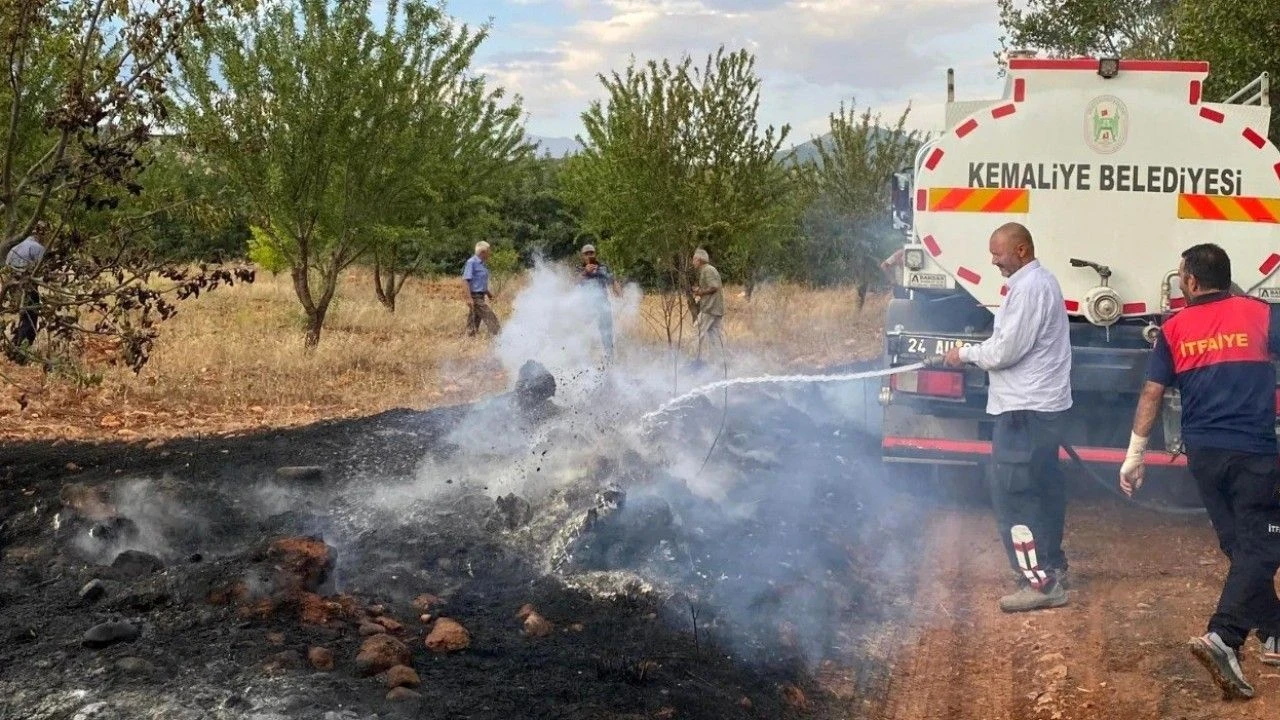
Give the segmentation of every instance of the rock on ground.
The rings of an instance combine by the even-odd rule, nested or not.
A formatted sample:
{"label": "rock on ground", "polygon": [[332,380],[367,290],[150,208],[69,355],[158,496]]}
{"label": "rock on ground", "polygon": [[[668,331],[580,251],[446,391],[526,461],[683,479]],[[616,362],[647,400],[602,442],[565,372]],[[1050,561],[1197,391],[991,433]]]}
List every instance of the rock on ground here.
{"label": "rock on ground", "polygon": [[165,566],[162,560],[151,554],[135,550],[125,550],[115,557],[112,563],[112,567],[119,574],[127,578],[139,578],[162,571]]}
{"label": "rock on ground", "polygon": [[393,689],[399,687],[417,688],[420,684],[420,680],[418,675],[413,668],[403,665],[398,665],[388,670],[386,681],[389,688]]}
{"label": "rock on ground", "polygon": [[436,622],[432,630],[425,639],[425,644],[427,648],[436,653],[445,653],[467,649],[470,645],[470,636],[467,630],[460,623],[448,618],[440,618]]}
{"label": "rock on ground", "polygon": [[82,643],[85,647],[92,649],[101,649],[122,642],[131,642],[140,637],[141,631],[137,626],[127,622],[106,622],[93,627],[83,636]]}
{"label": "rock on ground", "polygon": [[385,633],[367,638],[364,642],[356,659],[357,672],[362,676],[367,677],[384,672],[397,665],[407,665],[411,660],[411,655],[408,647],[398,640]]}

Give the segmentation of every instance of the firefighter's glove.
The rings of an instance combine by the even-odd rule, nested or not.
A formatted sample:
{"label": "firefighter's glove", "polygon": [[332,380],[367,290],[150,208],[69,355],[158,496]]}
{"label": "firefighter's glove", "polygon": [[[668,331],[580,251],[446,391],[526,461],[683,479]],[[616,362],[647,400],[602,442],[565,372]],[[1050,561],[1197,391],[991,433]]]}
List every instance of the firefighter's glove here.
{"label": "firefighter's glove", "polygon": [[1120,469],[1120,488],[1127,496],[1131,496],[1134,492],[1140,488],[1143,482],[1145,469],[1144,464],[1145,452],[1149,439],[1131,432],[1131,438],[1126,457]]}

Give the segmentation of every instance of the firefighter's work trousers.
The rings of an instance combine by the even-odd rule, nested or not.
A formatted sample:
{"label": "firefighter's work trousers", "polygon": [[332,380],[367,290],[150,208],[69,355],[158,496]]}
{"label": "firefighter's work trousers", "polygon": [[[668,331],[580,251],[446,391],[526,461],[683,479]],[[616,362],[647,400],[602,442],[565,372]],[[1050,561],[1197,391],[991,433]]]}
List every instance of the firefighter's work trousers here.
{"label": "firefighter's work trousers", "polygon": [[1021,575],[1010,532],[1014,525],[1025,525],[1032,531],[1038,563],[1043,570],[1067,570],[1068,563],[1061,546],[1064,531],[1066,504],[1065,477],[1058,459],[1065,413],[1027,411],[1007,411],[996,417],[993,433],[993,471],[990,476],[992,500],[999,533],[1012,569]]}
{"label": "firefighter's work trousers", "polygon": [[1280,501],[1276,498],[1280,485],[1280,460],[1274,455],[1262,455],[1215,449],[1188,449],[1188,466],[1197,484],[1222,550],[1230,560],[1230,566],[1216,610],[1208,624],[1208,631],[1217,633],[1228,646],[1239,649],[1252,629],[1263,638],[1280,634],[1280,603],[1274,587],[1274,578],[1280,565]]}

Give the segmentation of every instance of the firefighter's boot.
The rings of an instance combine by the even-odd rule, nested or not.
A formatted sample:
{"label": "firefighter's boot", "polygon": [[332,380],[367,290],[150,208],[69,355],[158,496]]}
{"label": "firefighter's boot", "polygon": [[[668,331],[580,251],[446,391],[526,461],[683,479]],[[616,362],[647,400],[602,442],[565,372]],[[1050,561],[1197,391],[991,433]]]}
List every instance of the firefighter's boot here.
{"label": "firefighter's boot", "polygon": [[1068,602],[1067,593],[1058,582],[1051,582],[1049,586],[1043,590],[1034,588],[1028,584],[1012,594],[1001,597],[999,601],[1000,608],[1005,612],[1024,612],[1065,606]]}

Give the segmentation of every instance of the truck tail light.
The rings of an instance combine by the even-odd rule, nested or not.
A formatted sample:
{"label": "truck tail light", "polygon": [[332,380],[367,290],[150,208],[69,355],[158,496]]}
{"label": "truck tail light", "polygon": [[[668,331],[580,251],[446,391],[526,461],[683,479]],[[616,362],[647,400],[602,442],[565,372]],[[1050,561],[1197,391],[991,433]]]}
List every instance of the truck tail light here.
{"label": "truck tail light", "polygon": [[964,376],[963,372],[926,370],[896,374],[890,378],[891,388],[900,392],[941,397],[956,398],[964,398]]}

